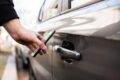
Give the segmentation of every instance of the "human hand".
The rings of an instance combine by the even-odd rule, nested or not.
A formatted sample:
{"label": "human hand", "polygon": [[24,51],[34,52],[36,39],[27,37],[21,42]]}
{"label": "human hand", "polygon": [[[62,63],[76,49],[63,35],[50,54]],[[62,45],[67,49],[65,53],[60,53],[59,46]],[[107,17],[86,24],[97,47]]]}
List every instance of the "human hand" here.
{"label": "human hand", "polygon": [[[43,40],[43,36],[40,34],[31,32],[26,30],[27,31],[21,30],[20,33],[20,39],[15,40],[17,41],[17,42],[26,46],[30,49],[30,52],[34,52],[37,48],[40,48],[41,49],[39,53],[41,54],[41,55],[46,53],[46,47],[44,43],[42,42]],[[23,35],[22,36],[22,34],[23,34]]]}
{"label": "human hand", "polygon": [[41,54],[45,53],[46,52],[46,48],[45,44],[40,40],[42,40],[42,36],[40,34],[36,34],[38,35],[40,39],[38,39],[35,33],[29,31],[22,27],[19,21],[19,19],[14,19],[10,21],[5,24],[4,23],[4,27],[12,37],[13,39],[19,43],[24,45],[28,47],[31,51],[33,51],[37,48],[39,48],[37,47],[41,48]]}

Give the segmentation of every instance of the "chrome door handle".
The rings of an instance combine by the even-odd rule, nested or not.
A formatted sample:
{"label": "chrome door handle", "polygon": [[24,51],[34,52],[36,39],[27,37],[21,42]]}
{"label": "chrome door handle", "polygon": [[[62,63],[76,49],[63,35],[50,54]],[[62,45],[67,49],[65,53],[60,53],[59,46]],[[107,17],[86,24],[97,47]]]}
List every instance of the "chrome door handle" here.
{"label": "chrome door handle", "polygon": [[59,46],[60,45],[55,45],[54,48],[56,52],[60,54],[60,55],[63,60],[67,60],[70,59],[79,61],[80,59],[80,53],[79,53],[75,51],[64,48]]}

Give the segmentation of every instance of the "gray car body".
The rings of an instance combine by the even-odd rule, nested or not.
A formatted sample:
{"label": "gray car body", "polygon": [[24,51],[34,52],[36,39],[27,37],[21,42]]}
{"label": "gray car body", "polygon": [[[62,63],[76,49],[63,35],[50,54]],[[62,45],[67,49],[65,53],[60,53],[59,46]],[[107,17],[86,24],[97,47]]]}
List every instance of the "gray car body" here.
{"label": "gray car body", "polygon": [[[45,21],[41,22],[38,21],[36,25],[35,31],[44,32],[46,32],[55,29],[56,33],[50,40],[47,44],[48,49],[47,52],[48,54],[41,56],[37,55],[36,59],[46,70],[52,74],[51,79],[49,80],[120,80],[120,33],[120,1],[118,0],[105,0],[94,4],[65,13],[61,13],[58,15],[52,18]],[[72,42],[75,48],[74,51],[76,51],[81,54],[81,57],[80,61],[77,61],[73,60],[73,62],[69,63],[62,59],[59,53],[54,50],[54,46],[57,45],[61,46],[63,45],[63,41],[67,41]]]}

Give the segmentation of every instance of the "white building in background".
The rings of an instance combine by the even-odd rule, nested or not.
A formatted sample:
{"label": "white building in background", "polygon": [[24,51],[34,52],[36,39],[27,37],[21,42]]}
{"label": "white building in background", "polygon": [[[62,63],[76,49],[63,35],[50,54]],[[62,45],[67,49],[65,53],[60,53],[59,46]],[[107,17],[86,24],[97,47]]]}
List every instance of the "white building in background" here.
{"label": "white building in background", "polygon": [[36,23],[36,21],[38,18],[39,11],[42,4],[44,0],[13,0],[14,2],[15,8],[17,12],[19,17],[20,17],[20,20],[23,26],[28,29],[32,29],[35,25]]}

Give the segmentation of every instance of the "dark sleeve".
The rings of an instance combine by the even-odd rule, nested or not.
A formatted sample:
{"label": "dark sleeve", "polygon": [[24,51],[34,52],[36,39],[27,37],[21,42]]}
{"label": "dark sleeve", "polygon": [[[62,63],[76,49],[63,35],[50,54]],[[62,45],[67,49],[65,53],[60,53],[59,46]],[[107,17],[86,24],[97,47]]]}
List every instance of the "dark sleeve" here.
{"label": "dark sleeve", "polygon": [[18,18],[19,18],[14,8],[14,5],[12,0],[0,0],[0,26],[1,26],[5,23],[13,19]]}

